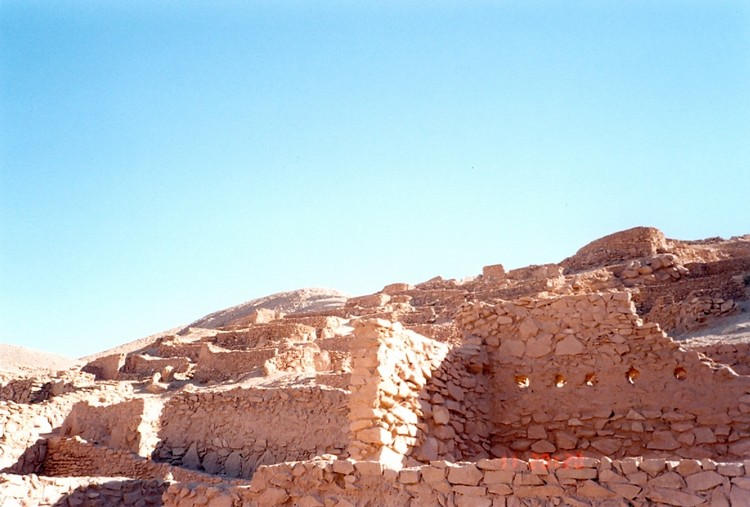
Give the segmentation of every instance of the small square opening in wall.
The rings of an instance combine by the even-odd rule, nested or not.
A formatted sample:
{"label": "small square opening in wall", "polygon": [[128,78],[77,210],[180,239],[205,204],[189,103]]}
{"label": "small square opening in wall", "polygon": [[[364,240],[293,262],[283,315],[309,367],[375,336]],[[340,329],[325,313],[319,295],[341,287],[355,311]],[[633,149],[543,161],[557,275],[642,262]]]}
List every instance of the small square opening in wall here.
{"label": "small square opening in wall", "polygon": [[678,380],[683,380],[687,378],[687,372],[685,368],[681,366],[679,366],[674,369],[674,377]]}
{"label": "small square opening in wall", "polygon": [[530,380],[528,376],[524,375],[517,375],[513,378],[516,384],[520,389],[524,389],[529,387],[530,385]]}
{"label": "small square opening in wall", "polygon": [[591,372],[592,373],[587,373],[584,380],[585,380],[585,384],[588,386],[594,386],[597,382],[597,378],[595,373]]}
{"label": "small square opening in wall", "polygon": [[565,386],[567,382],[566,378],[561,374],[557,374],[555,377],[554,381],[555,385],[557,388],[561,388]]}

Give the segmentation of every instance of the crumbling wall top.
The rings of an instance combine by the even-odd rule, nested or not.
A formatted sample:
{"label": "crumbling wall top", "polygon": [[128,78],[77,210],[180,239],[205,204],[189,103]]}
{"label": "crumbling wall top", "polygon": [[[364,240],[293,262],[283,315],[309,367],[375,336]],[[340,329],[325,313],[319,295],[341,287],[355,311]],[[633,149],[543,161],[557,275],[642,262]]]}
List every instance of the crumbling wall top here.
{"label": "crumbling wall top", "polygon": [[668,246],[664,234],[658,229],[651,227],[637,227],[605,236],[586,245],[577,251],[575,255],[562,261],[561,264],[567,272],[574,272],[636,258],[652,256],[666,252]]}

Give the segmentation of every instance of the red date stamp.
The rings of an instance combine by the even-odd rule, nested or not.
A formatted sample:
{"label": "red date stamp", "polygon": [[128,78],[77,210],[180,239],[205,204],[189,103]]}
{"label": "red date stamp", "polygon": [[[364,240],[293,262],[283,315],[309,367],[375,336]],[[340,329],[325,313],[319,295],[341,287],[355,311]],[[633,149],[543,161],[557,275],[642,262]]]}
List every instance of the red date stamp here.
{"label": "red date stamp", "polygon": [[500,470],[513,471],[520,471],[525,469],[528,464],[532,471],[539,470],[546,468],[548,461],[557,461],[562,464],[556,468],[569,468],[576,469],[584,467],[585,458],[580,452],[574,453],[553,454],[545,453],[541,454],[537,453],[532,453],[525,459],[521,459],[516,456],[498,458],[500,462]]}

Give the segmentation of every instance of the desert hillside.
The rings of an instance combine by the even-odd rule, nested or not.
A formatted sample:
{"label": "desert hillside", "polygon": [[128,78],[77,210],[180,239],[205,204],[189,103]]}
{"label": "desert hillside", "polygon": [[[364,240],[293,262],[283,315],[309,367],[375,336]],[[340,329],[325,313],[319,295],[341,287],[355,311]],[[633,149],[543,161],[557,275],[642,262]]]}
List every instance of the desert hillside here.
{"label": "desert hillside", "polygon": [[67,357],[46,352],[39,351],[24,347],[6,344],[0,344],[0,373],[7,373],[22,374],[26,372],[51,371],[64,370],[72,368],[79,364],[76,360]]}
{"label": "desert hillside", "polygon": [[117,353],[130,353],[142,349],[146,349],[157,340],[166,336],[177,334],[199,333],[201,329],[207,330],[216,329],[231,323],[237,323],[259,309],[268,310],[279,314],[286,313],[304,313],[324,311],[328,309],[334,309],[344,305],[348,297],[345,293],[333,289],[313,288],[305,288],[292,291],[278,293],[251,300],[232,307],[213,312],[191,323],[145,337],[81,358],[85,362],[91,361],[100,357]]}
{"label": "desert hillside", "polygon": [[596,239],[561,262],[509,270],[495,263],[460,281],[436,277],[416,285],[385,280],[381,292],[353,297],[328,289],[306,289],[267,296],[207,315],[183,326],[84,358],[81,363],[14,348],[0,348],[0,375],[0,505],[142,505],[234,507],[263,506],[545,506],[750,505],[750,236],[686,241],[668,238],[656,228],[638,227]]}

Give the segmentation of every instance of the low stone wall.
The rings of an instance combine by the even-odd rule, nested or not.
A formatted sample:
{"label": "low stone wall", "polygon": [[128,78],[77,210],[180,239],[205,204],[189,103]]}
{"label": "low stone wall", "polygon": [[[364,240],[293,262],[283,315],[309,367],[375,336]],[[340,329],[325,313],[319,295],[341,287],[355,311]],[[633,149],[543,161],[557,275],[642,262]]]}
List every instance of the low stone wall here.
{"label": "low stone wall", "polygon": [[17,377],[13,376],[5,380],[0,385],[0,402],[5,401],[28,404],[44,402],[54,396],[58,396],[75,391],[78,387],[89,386],[93,383],[95,377],[91,374],[74,370],[62,371],[52,374],[30,377]]}
{"label": "low stone wall", "polygon": [[246,485],[250,482],[209,475],[201,472],[154,461],[124,450],[117,450],[89,443],[79,437],[68,438],[58,437],[50,437],[47,441],[47,452],[40,471],[44,475],[54,477],[127,477],[135,480],[168,479],[184,482],[201,482],[207,484],[225,483],[231,485]]}
{"label": "low stone wall", "polygon": [[563,268],[556,264],[547,264],[543,265],[531,265],[526,267],[514,269],[507,272],[506,276],[508,280],[521,281],[544,280],[551,278],[557,278],[563,274]]}
{"label": "low stone wall", "polygon": [[348,391],[350,386],[350,382],[351,374],[347,372],[341,373],[319,373],[314,377],[317,384],[331,387]]}
{"label": "low stone wall", "polygon": [[321,351],[316,343],[311,342],[298,345],[295,345],[279,351],[274,357],[267,360],[264,364],[264,371],[267,376],[279,372],[313,373],[317,371],[332,371],[332,361],[331,354],[327,351]]}
{"label": "low stone wall", "polygon": [[169,342],[164,342],[159,345],[158,354],[159,356],[164,358],[177,357],[185,357],[194,362],[197,361],[202,344],[201,342],[188,342],[188,343],[177,341],[171,341]]}
{"label": "low stone wall", "polygon": [[[161,505],[175,507],[206,505],[228,507],[289,505],[308,506],[354,506],[453,505],[457,507],[542,505],[598,506],[603,504],[640,506],[661,505],[684,506],[723,505],[744,506],[750,498],[750,462],[716,462],[712,460],[678,460],[627,458],[620,460],[600,459],[572,456],[562,461],[547,459],[520,460],[515,458],[483,459],[475,463],[435,461],[427,465],[397,469],[389,468],[380,463],[323,456],[312,460],[259,467],[252,481],[228,480],[145,460],[129,453],[89,445],[79,439],[51,439],[48,469],[53,477],[0,475],[0,495],[15,499],[35,499],[34,505],[50,505],[61,499],[86,492],[101,505],[132,505],[148,499],[156,504],[156,492],[162,492]],[[110,475],[126,475],[134,479],[112,479]],[[41,490],[46,490],[49,501],[42,498]],[[90,478],[95,472],[105,477]],[[178,482],[166,483],[164,477]],[[81,505],[74,501],[63,505]],[[116,501],[108,504],[110,496]]]}
{"label": "low stone wall", "polygon": [[382,293],[373,294],[349,298],[345,304],[345,308],[376,308],[386,306],[390,301],[392,296]]}
{"label": "low stone wall", "polygon": [[60,478],[42,477],[35,475],[22,475],[0,474],[0,505],[9,507],[16,506],[93,506],[102,507],[160,505],[164,504],[162,498],[170,484],[160,480],[135,480],[123,478],[86,477],[82,478]]}
{"label": "low stone wall", "polygon": [[0,471],[6,471],[17,473],[32,472],[37,468],[44,454],[44,445],[40,440],[40,436],[49,432],[56,426],[62,423],[66,406],[60,406],[58,411],[48,406],[7,403],[0,403]]}
{"label": "low stone wall", "polygon": [[245,375],[252,373],[262,374],[265,362],[275,356],[278,352],[278,348],[267,348],[251,350],[226,350],[208,343],[203,343],[200,351],[196,368],[193,378],[200,382],[222,382],[228,380],[236,380]]}
{"label": "low stone wall", "polygon": [[349,352],[351,347],[352,335],[348,335],[344,336],[339,336],[323,339],[316,341],[316,343],[320,348],[322,350]]}
{"label": "low stone wall", "polygon": [[54,397],[45,402],[36,404],[19,404],[11,402],[0,402],[0,471],[9,471],[13,473],[34,472],[38,467],[43,456],[44,436],[62,424],[73,406],[82,399],[93,394],[102,398],[112,400],[112,403],[132,395],[132,386],[112,385],[103,383],[78,391]]}
{"label": "low stone wall", "polygon": [[363,319],[354,322],[355,337],[351,344],[352,364],[349,404],[350,435],[349,454],[356,459],[373,459],[392,464],[401,464],[417,443],[427,438],[417,425],[422,414],[420,394],[434,370],[438,368],[449,351],[446,345],[404,330],[400,323],[393,323],[380,319]]}
{"label": "low stone wall", "polygon": [[8,401],[16,403],[22,403],[26,404],[31,403],[35,392],[41,389],[43,382],[33,376],[26,378],[17,378],[9,380],[0,386],[0,401]]}
{"label": "low stone wall", "polygon": [[136,354],[132,354],[127,356],[125,363],[121,370],[124,374],[133,374],[141,376],[150,376],[157,372],[161,372],[164,368],[171,367],[174,373],[185,373],[190,369],[191,361],[186,357],[169,357],[165,358]]}
{"label": "low stone wall", "polygon": [[[200,505],[214,507],[253,507],[253,503],[249,500],[243,500],[242,496],[246,496],[249,488],[223,485],[214,486],[198,483],[172,483],[163,495],[159,505],[171,507],[191,507]],[[265,503],[267,507],[282,504],[276,503]]]}
{"label": "low stone wall", "polygon": [[296,322],[290,322],[279,320],[270,323],[256,324],[245,330],[221,331],[209,340],[221,348],[231,350],[244,350],[255,348],[270,347],[284,341],[299,342],[314,341],[318,335],[314,327]]}
{"label": "low stone wall", "polygon": [[[660,298],[667,296],[676,302],[684,301],[689,298],[691,294],[699,293],[708,294],[718,298],[737,301],[747,299],[746,288],[742,277],[737,277],[734,273],[716,274],[704,276],[696,276],[691,272],[690,276],[664,284],[642,285],[634,297],[639,314],[644,315],[648,314]],[[700,266],[686,264],[692,269],[696,269]]]}
{"label": "low stone wall", "polygon": [[645,317],[648,321],[658,323],[664,331],[679,334],[703,328],[708,326],[718,319],[740,313],[741,309],[733,299],[724,299],[722,296],[699,291],[691,293],[684,301],[676,301],[670,296],[665,296],[656,300],[652,308]]}
{"label": "low stone wall", "polygon": [[709,505],[745,506],[750,500],[750,476],[747,471],[750,462],[719,463],[709,460],[671,460],[630,458],[619,460],[572,457],[562,461],[549,460],[487,459],[472,463],[452,463],[437,461],[428,465],[399,469],[386,468],[381,463],[346,460],[317,460],[260,467],[249,486],[214,488],[193,484],[173,484],[163,496],[164,506],[183,507],[198,505],[206,498],[226,507],[287,505],[308,506],[394,506],[451,505],[456,507],[535,506],[567,505],[574,506],[627,505],[638,506],[665,505],[684,507]]}
{"label": "low stone wall", "polygon": [[630,287],[660,283],[670,282],[680,279],[689,274],[689,269],[684,266],[679,258],[672,254],[659,254],[659,255],[632,260],[624,264],[616,265],[606,268],[610,271],[618,278],[625,287]]}
{"label": "low stone wall", "polygon": [[726,276],[727,274],[736,276],[739,275],[737,282],[744,282],[744,277],[750,274],[750,258],[745,251],[744,254],[737,252],[741,256],[732,258],[716,260],[711,262],[706,262],[692,263],[687,265],[690,269],[694,276],[708,276],[721,275]]}
{"label": "low stone wall", "polygon": [[489,356],[490,399],[491,455],[495,457],[547,455],[557,456],[579,451],[587,455],[615,457],[630,456],[698,458],[721,457],[744,459],[750,455],[750,378],[736,376],[732,371],[693,351],[686,350],[664,335],[656,324],[643,324],[635,312],[629,293],[622,292],[538,299],[526,298],[494,305],[466,304],[456,318],[465,330],[481,338]]}
{"label": "low stone wall", "polygon": [[346,391],[325,386],[310,387],[236,389],[213,392],[196,392],[184,391],[176,395],[166,404],[161,417],[160,442],[154,454],[155,459],[213,474],[223,474],[230,477],[250,477],[258,465],[306,459],[325,453],[342,454],[347,446]]}
{"label": "low stone wall", "polygon": [[345,319],[333,316],[321,315],[288,315],[283,318],[287,322],[292,322],[301,324],[311,326],[315,329],[318,340],[331,338],[335,336],[337,329],[343,325],[345,321]]}

